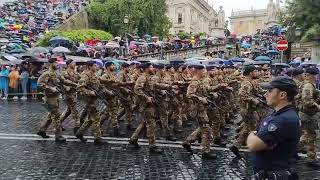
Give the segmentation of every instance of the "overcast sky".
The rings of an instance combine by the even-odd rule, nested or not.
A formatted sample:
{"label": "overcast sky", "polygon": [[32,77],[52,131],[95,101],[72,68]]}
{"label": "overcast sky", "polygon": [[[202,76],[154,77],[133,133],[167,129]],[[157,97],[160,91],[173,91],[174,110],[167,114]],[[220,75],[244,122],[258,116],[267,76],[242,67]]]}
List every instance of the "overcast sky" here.
{"label": "overcast sky", "polygon": [[254,10],[255,9],[263,9],[267,8],[267,3],[268,5],[269,0],[208,0],[209,4],[214,6],[215,9],[218,9],[219,6],[223,6],[225,10],[226,14],[226,19],[231,16],[232,8],[234,11],[245,10],[250,10],[252,6]]}

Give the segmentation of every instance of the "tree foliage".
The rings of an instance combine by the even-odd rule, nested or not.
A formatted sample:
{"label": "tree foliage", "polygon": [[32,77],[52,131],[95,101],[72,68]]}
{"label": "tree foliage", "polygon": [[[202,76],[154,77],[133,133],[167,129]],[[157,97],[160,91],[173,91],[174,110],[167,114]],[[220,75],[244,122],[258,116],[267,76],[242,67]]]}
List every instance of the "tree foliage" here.
{"label": "tree foliage", "polygon": [[[301,38],[305,41],[309,41],[319,36],[320,28],[319,23],[320,25],[320,1],[318,0],[290,0],[292,1],[287,1],[286,8],[286,9],[280,16],[281,22],[284,26],[288,28],[288,32],[287,36],[292,40],[298,40]],[[298,27],[302,29],[302,36],[300,37],[295,37],[295,29],[298,28]]]}
{"label": "tree foliage", "polygon": [[[157,35],[162,37],[168,34],[171,24],[166,14],[167,10],[167,6],[165,0],[97,0],[90,4],[88,11],[89,15],[89,19],[93,26],[100,29],[110,32],[114,35],[124,35],[125,32],[139,35],[141,36],[147,34]],[[129,21],[128,25],[124,24],[124,17],[127,15],[129,17]]]}
{"label": "tree foliage", "polygon": [[82,43],[89,39],[109,40],[110,40],[114,37],[109,33],[104,31],[91,29],[85,29],[81,30],[77,30],[61,31],[51,31],[45,34],[44,38],[37,42],[37,46],[41,46],[45,47],[49,45],[49,40],[54,37],[57,36],[62,36],[68,38],[74,42],[77,42]]}

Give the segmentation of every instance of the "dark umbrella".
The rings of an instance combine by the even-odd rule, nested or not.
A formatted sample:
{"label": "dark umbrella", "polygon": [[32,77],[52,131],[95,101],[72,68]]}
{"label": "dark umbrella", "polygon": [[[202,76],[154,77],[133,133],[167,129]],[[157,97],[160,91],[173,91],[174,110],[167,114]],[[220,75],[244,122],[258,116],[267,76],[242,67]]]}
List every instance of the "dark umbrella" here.
{"label": "dark umbrella", "polygon": [[57,36],[52,38],[49,40],[49,45],[52,46],[56,46],[69,45],[71,44],[71,40],[70,40],[67,38],[61,36]]}

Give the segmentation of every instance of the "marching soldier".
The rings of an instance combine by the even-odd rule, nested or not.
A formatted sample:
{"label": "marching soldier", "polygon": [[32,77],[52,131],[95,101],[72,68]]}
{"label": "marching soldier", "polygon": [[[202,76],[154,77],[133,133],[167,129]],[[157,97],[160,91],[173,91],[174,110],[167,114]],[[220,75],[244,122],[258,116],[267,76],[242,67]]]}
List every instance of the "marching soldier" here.
{"label": "marching soldier", "polygon": [[256,107],[259,103],[259,101],[257,97],[255,97],[256,89],[255,82],[254,84],[254,79],[258,77],[255,76],[257,75],[257,71],[254,65],[248,65],[244,67],[243,76],[244,74],[245,78],[241,83],[241,85],[239,91],[239,97],[240,113],[243,123],[243,127],[241,131],[240,132],[238,137],[230,148],[231,151],[235,154],[237,158],[241,158],[239,151],[239,148],[245,143],[247,136],[248,138],[249,133],[255,129],[255,125],[258,120],[258,116],[256,112]]}
{"label": "marching soldier", "polygon": [[[117,116],[118,111],[119,107],[119,103],[117,95],[109,98],[108,101],[108,106],[102,114],[101,117],[101,125],[103,125],[104,121],[107,119],[111,119],[114,136],[120,136],[124,135],[124,134],[120,132],[118,119]],[[106,62],[105,65],[106,70],[102,77],[101,76],[100,81],[105,87],[109,87],[113,90],[116,91],[115,87],[117,87],[120,83],[118,79],[115,75],[113,71],[115,70],[115,66],[113,62]]]}
{"label": "marching soldier", "polygon": [[146,129],[149,142],[149,152],[158,154],[163,152],[156,147],[155,140],[155,130],[156,126],[155,117],[155,111],[156,105],[155,98],[155,92],[157,88],[162,89],[172,89],[169,85],[157,83],[153,81],[154,69],[152,63],[144,63],[139,66],[146,71],[138,79],[135,84],[134,91],[138,97],[140,105],[142,108],[142,120],[128,142],[135,148],[139,148],[138,142],[138,138],[145,128]]}
{"label": "marching soldier", "polygon": [[199,127],[190,134],[185,140],[183,144],[183,146],[188,152],[192,152],[191,146],[191,142],[192,143],[196,141],[194,140],[201,139],[201,148],[202,158],[215,159],[217,155],[210,153],[210,145],[212,142],[212,133],[211,126],[207,113],[208,104],[207,95],[207,88],[202,81],[205,75],[204,66],[200,65],[194,65],[193,67],[195,70],[195,76],[194,78],[188,87],[187,93],[187,97],[193,101],[197,108],[195,109],[196,113],[196,118],[199,124]]}
{"label": "marching soldier", "polygon": [[79,78],[79,76],[75,70],[75,64],[72,60],[68,60],[66,63],[67,65],[67,69],[61,73],[61,79],[63,79],[64,85],[64,90],[65,102],[67,106],[67,109],[63,112],[61,117],[60,118],[61,125],[67,117],[71,114],[72,114],[74,122],[74,134],[77,132],[80,127],[80,124],[79,113],[76,107],[76,95],[77,89],[76,89]]}
{"label": "marching soldier", "polygon": [[78,89],[85,102],[85,109],[87,116],[87,118],[80,128],[76,134],[76,137],[80,139],[82,142],[86,142],[86,140],[83,136],[86,130],[91,126],[91,130],[93,134],[94,138],[94,143],[96,144],[100,144],[104,143],[101,137],[100,122],[100,118],[98,117],[96,103],[97,99],[97,95],[95,91],[95,89],[99,89],[100,85],[101,86],[98,78],[96,75],[97,68],[94,62],[93,61],[89,61],[88,63],[87,61],[87,68],[80,76],[79,85]]}
{"label": "marching soldier", "polygon": [[50,59],[49,62],[49,70],[45,72],[39,77],[38,81],[38,85],[39,89],[43,91],[44,95],[44,100],[46,104],[48,112],[48,119],[42,124],[38,133],[36,134],[44,138],[49,138],[49,137],[46,133],[46,131],[50,125],[52,123],[53,123],[55,131],[55,141],[58,142],[62,142],[60,143],[66,142],[66,140],[62,135],[61,123],[59,119],[60,118],[59,107],[59,96],[60,94],[58,90],[57,85],[61,83],[59,76],[57,72],[57,68],[55,64],[55,59]]}
{"label": "marching soldier", "polygon": [[316,75],[319,74],[319,70],[316,68],[307,68],[305,71],[305,82],[303,86],[302,85],[301,98],[302,96],[301,105],[299,110],[299,114],[302,124],[302,129],[305,133],[306,142],[307,150],[308,161],[308,165],[314,167],[320,167],[320,165],[317,159],[316,150],[316,143],[317,135],[316,130],[320,129],[319,128],[318,123],[320,112],[320,105],[318,101],[319,96],[319,92],[316,89],[315,83],[316,81]]}

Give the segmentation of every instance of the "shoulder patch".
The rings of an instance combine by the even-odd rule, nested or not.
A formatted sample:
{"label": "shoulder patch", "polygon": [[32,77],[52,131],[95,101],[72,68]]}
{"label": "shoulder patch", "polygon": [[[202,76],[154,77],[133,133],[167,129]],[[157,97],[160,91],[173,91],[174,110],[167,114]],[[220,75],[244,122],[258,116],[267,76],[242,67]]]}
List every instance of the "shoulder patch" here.
{"label": "shoulder patch", "polygon": [[273,132],[277,130],[278,127],[273,123],[270,123],[268,126],[268,130],[269,132]]}

